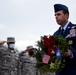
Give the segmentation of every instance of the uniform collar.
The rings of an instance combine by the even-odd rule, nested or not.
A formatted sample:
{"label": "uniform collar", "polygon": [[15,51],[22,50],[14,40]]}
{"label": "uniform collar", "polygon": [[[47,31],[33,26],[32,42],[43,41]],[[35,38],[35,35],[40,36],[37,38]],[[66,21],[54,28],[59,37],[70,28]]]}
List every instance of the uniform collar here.
{"label": "uniform collar", "polygon": [[61,30],[62,29],[66,30],[67,27],[70,22],[68,21],[64,26],[63,29],[61,26]]}

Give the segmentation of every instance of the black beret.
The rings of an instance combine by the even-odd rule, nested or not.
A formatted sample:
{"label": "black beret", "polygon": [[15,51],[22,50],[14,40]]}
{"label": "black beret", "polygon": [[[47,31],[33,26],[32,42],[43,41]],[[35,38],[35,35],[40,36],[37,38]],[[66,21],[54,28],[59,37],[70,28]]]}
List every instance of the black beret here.
{"label": "black beret", "polygon": [[63,10],[68,10],[68,7],[62,4],[55,4],[54,6],[54,10],[55,12]]}

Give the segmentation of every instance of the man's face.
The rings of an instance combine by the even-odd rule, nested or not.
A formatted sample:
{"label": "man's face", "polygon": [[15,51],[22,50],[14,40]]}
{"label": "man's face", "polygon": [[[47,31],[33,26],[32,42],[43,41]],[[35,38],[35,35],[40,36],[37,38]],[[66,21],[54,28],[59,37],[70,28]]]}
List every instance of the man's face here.
{"label": "man's face", "polygon": [[67,19],[67,14],[64,14],[62,10],[55,13],[56,22],[60,25],[64,25]]}

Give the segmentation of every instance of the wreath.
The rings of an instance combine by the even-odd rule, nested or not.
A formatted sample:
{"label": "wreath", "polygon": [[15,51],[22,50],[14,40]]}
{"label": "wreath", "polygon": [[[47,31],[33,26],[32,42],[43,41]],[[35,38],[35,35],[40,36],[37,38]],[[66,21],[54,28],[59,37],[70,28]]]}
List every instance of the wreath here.
{"label": "wreath", "polygon": [[43,35],[45,36],[41,36],[40,40],[38,40],[36,45],[37,47],[37,53],[35,55],[37,61],[36,66],[36,67],[40,72],[44,73],[51,72],[55,72],[60,71],[65,67],[65,63],[64,65],[65,62],[65,59],[66,55],[64,54],[67,50],[71,48],[67,41],[66,40],[66,39],[59,35],[55,36],[57,35],[50,36],[52,35],[46,36],[48,35]]}

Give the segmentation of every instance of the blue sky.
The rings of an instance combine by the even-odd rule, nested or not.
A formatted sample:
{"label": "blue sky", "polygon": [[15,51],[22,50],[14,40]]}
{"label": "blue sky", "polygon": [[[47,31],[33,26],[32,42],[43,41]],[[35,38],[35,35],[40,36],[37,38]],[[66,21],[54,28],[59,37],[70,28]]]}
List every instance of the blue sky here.
{"label": "blue sky", "polygon": [[26,48],[26,46],[31,45],[35,46],[37,40],[38,41],[40,38],[40,36],[47,35],[51,34],[49,35],[51,35],[58,29],[59,25],[58,26],[55,20],[54,14],[54,10],[53,5],[56,3],[61,3],[67,5],[69,9],[70,13],[69,21],[72,21],[72,23],[76,23],[76,12],[75,7],[76,9],[76,4],[75,0],[69,1],[71,0],[0,0],[0,40],[7,40],[7,37],[11,37],[9,36],[15,37],[16,41],[16,47],[17,47],[19,51],[27,49]]}

